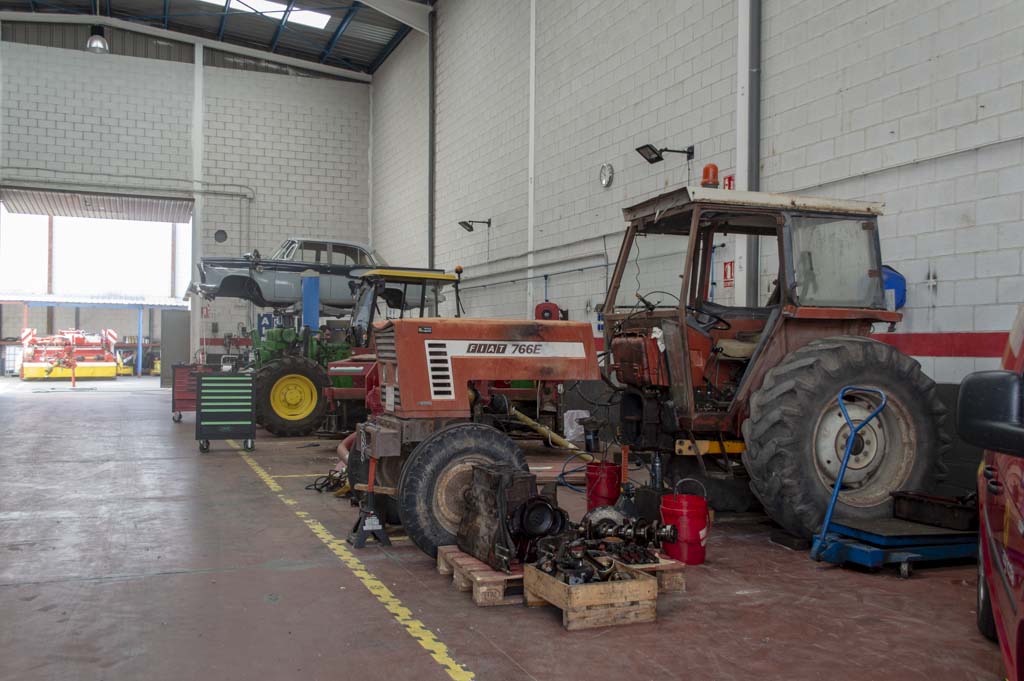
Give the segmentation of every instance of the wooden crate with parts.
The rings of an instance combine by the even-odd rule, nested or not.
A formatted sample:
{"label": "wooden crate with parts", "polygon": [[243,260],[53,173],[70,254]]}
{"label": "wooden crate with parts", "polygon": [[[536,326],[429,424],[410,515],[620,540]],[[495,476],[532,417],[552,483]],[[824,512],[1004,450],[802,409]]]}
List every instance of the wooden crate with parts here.
{"label": "wooden crate with parts", "polygon": [[658,563],[633,564],[629,566],[654,577],[657,579],[659,593],[676,592],[682,592],[686,590],[684,569],[685,564],[669,558],[661,557]]}
{"label": "wooden crate with parts", "polygon": [[495,570],[481,561],[459,550],[457,546],[443,546],[438,548],[437,561],[437,571],[443,575],[452,575],[453,584],[459,592],[472,592],[473,602],[479,606],[514,605],[523,603],[523,572],[521,568],[517,568],[510,574]]}
{"label": "wooden crate with parts", "polygon": [[529,565],[524,569],[524,590],[526,605],[532,607],[550,604],[562,609],[563,627],[570,631],[637,623],[654,622],[656,618],[656,606],[658,591],[658,579],[628,566],[619,564],[619,570],[630,573],[634,578],[628,580],[590,583],[571,586]]}

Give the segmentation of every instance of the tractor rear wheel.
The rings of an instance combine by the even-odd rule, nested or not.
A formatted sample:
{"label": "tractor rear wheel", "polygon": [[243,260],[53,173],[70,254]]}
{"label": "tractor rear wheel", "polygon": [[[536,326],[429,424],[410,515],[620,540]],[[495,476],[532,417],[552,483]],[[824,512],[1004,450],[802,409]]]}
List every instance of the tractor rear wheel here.
{"label": "tractor rear wheel", "polygon": [[[918,363],[891,346],[861,337],[843,337],[816,340],[792,353],[767,373],[760,389],[750,399],[750,416],[742,428],[747,448],[742,458],[751,480],[751,488],[773,520],[797,536],[810,538],[820,527],[844,453],[849,431],[838,405],[838,392],[849,385],[881,389],[887,396],[887,405],[880,415],[860,432],[844,479],[835,514],[836,519],[864,520],[892,517],[891,492],[899,490],[929,490],[945,476],[944,455],[951,441],[944,429],[948,411],[937,397],[934,382],[923,373]],[[848,393],[844,404],[855,423],[862,421],[879,402],[873,393]]]}
{"label": "tractor rear wheel", "polygon": [[324,397],[324,390],[329,384],[328,374],[321,365],[305,357],[285,356],[262,367],[255,375],[255,397],[257,421],[271,433],[280,436],[305,435],[315,430],[323,423],[328,402]]}
{"label": "tractor rear wheel", "polygon": [[473,466],[479,464],[505,464],[528,470],[524,455],[517,445],[506,435],[490,426],[474,423],[461,423],[436,431],[416,446],[403,467],[399,482],[399,510],[405,531],[417,546],[426,553],[435,557],[439,546],[455,544],[464,506],[464,494],[471,484]]}

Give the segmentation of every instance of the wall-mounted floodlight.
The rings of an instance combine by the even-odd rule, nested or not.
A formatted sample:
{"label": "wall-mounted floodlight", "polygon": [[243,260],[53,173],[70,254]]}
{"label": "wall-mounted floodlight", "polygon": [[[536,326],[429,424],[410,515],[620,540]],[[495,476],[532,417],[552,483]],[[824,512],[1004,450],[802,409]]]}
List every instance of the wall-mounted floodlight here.
{"label": "wall-mounted floodlight", "polygon": [[107,54],[110,50],[109,45],[104,35],[104,30],[103,26],[92,26],[90,35],[86,42],[85,49],[90,52],[100,54]]}
{"label": "wall-mounted floodlight", "polygon": [[666,148],[659,149],[650,144],[646,144],[635,149],[648,163],[652,164],[660,162],[664,160],[663,153],[676,153],[685,154],[688,161],[692,160],[695,154],[694,145],[691,145],[682,150],[678,150]]}
{"label": "wall-mounted floodlight", "polygon": [[474,230],[473,224],[480,224],[485,225],[489,228],[491,225],[491,219],[484,220],[486,221],[474,220],[460,221],[458,224],[464,229],[468,232],[473,232]]}

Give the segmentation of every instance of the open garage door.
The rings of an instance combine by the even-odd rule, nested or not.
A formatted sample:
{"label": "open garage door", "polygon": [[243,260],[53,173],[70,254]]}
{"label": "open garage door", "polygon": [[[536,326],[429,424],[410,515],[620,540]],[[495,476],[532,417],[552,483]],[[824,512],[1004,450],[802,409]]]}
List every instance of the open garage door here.
{"label": "open garage door", "polygon": [[192,198],[56,191],[57,190],[8,187],[0,190],[0,199],[10,213],[64,217],[109,219],[183,224],[190,222],[194,202]]}

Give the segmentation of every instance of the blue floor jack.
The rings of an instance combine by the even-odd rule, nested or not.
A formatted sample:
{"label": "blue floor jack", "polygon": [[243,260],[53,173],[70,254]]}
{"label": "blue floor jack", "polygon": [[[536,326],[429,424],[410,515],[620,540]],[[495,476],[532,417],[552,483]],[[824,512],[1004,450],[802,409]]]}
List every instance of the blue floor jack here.
{"label": "blue floor jack", "polygon": [[[851,563],[873,569],[892,564],[899,565],[899,577],[910,578],[914,562],[970,558],[976,556],[977,532],[952,530],[896,518],[834,522],[833,516],[856,437],[862,429],[882,412],[888,402],[884,392],[873,388],[846,386],[839,393],[839,406],[849,428],[844,454],[820,532],[815,538],[811,550],[811,559],[838,564]],[[880,403],[863,421],[855,425],[847,412],[844,399],[848,392],[872,393],[880,397]]]}

